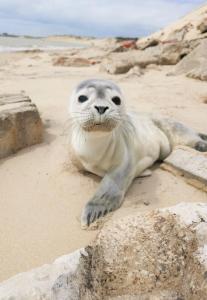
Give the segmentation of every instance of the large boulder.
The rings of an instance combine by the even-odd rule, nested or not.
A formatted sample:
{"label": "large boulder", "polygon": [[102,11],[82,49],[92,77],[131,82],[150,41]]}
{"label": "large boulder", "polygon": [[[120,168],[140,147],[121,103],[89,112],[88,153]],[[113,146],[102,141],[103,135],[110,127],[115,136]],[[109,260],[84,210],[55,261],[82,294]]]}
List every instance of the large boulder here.
{"label": "large boulder", "polygon": [[10,154],[14,153],[23,148],[29,146],[42,142],[43,126],[40,117],[39,113],[35,104],[31,102],[31,99],[27,96],[23,94],[4,94],[0,96],[0,158],[6,157]]}
{"label": "large boulder", "polygon": [[141,38],[137,42],[137,47],[139,48],[144,47],[151,44],[153,45],[155,41],[159,41],[159,43],[164,43],[169,41],[180,42],[178,41],[189,42],[197,39],[201,39],[207,35],[206,28],[206,17],[207,5],[205,4],[193,11],[174,23],[173,23],[157,32],[156,32],[149,36]]}
{"label": "large boulder", "polygon": [[180,299],[197,300],[207,300],[207,204],[181,203],[175,206],[146,213],[136,213],[105,225],[91,245],[86,248],[60,258],[53,263],[16,276],[0,284],[0,300],[101,300],[176,300]]}
{"label": "large boulder", "polygon": [[174,65],[178,63],[182,58],[190,52],[190,49],[188,44],[180,42],[174,42],[172,43],[160,44],[156,46],[146,48],[145,50],[132,50],[127,52],[119,53],[113,53],[109,55],[105,58],[101,64],[101,70],[106,71],[111,74],[120,74],[128,72],[132,67],[137,66],[144,68],[148,65],[152,64],[163,65]]}
{"label": "large boulder", "polygon": [[188,55],[185,57],[176,65],[175,70],[175,74],[177,75],[181,74],[185,74],[190,77],[202,80],[207,80],[207,39],[205,39]]}
{"label": "large boulder", "polygon": [[156,211],[148,213],[137,213],[106,225],[99,234],[96,240],[86,249],[87,255],[82,256],[80,264],[80,273],[82,277],[80,288],[80,299],[118,299],[131,299],[150,300],[154,299],[165,300],[181,299],[196,300],[207,300],[207,294],[207,204],[181,204],[169,209]]}

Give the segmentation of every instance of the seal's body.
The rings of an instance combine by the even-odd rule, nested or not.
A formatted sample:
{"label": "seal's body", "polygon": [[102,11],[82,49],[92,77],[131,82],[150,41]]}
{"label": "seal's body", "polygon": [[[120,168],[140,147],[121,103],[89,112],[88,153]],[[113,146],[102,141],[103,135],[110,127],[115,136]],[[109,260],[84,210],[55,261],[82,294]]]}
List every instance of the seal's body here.
{"label": "seal's body", "polygon": [[180,123],[170,119],[148,114],[132,112],[127,112],[124,105],[123,95],[118,87],[111,82],[102,80],[89,80],[81,83],[72,94],[70,105],[70,112],[72,123],[72,130],[71,143],[76,162],[78,166],[103,178],[97,192],[87,204],[82,213],[82,225],[88,225],[108,212],[117,209],[122,203],[126,192],[135,177],[142,176],[146,176],[150,174],[148,168],[152,166],[156,161],[165,159],[176,145],[187,145],[201,151],[207,151],[207,147],[206,136],[199,134]]}

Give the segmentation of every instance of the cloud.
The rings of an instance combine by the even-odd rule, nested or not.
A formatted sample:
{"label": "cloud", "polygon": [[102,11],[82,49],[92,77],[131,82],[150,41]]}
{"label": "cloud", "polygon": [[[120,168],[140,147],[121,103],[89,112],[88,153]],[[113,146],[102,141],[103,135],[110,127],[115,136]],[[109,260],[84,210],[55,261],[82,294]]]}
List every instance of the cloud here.
{"label": "cloud", "polygon": [[145,34],[150,33],[163,27],[179,18],[205,1],[199,0],[108,0],[80,0],[76,1],[68,0],[38,0],[34,1],[22,0],[0,0],[0,25],[1,31],[10,32],[21,34],[35,34],[39,35],[56,34],[76,34],[85,35],[108,36],[118,35],[139,36]]}

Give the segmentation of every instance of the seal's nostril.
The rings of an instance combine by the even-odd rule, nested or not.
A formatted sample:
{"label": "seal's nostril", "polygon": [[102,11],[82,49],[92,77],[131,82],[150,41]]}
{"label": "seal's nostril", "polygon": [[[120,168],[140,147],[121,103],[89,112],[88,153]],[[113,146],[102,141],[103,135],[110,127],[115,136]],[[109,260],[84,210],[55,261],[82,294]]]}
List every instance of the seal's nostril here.
{"label": "seal's nostril", "polygon": [[98,112],[100,114],[104,114],[107,109],[109,109],[109,107],[107,106],[95,106],[95,108]]}

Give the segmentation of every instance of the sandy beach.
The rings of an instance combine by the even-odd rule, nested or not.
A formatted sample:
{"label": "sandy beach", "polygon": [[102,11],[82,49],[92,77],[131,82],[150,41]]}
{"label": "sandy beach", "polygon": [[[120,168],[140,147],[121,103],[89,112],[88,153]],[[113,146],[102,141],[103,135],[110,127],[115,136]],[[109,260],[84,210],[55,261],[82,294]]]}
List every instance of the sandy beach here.
{"label": "sandy beach", "polygon": [[[53,59],[61,53],[54,52],[26,53],[0,53],[0,93],[18,93],[23,90],[37,106],[44,124],[44,143],[21,150],[16,154],[0,161],[0,282],[19,272],[25,271],[51,261],[60,256],[87,245],[97,234],[97,230],[82,230],[80,226],[80,216],[82,208],[94,192],[100,180],[94,176],[79,173],[72,165],[70,161],[68,138],[69,124],[67,110],[70,95],[73,88],[82,80],[90,78],[106,78],[115,81],[122,89],[126,99],[127,106],[140,111],[157,112],[165,115],[174,117],[199,131],[206,132],[207,124],[207,105],[204,101],[207,97],[207,83],[201,81],[187,78],[183,75],[177,76],[167,76],[172,70],[173,66],[164,66],[151,69],[146,69],[143,75],[139,77],[135,76],[111,75],[101,71],[99,64],[82,67],[53,66]],[[207,202],[207,194],[189,185],[182,179],[162,170],[157,165],[151,177],[136,179],[127,194],[126,199],[122,207],[107,218],[119,218],[124,215],[138,211],[151,210],[158,207],[165,207],[181,202]]]}

